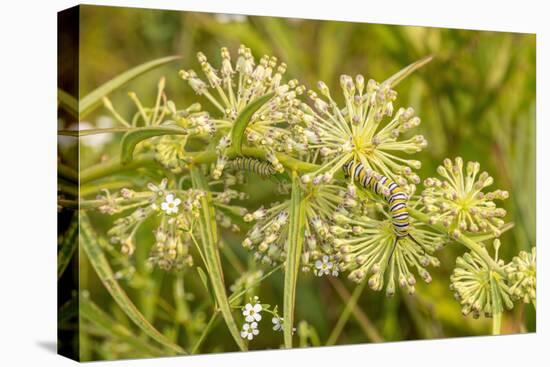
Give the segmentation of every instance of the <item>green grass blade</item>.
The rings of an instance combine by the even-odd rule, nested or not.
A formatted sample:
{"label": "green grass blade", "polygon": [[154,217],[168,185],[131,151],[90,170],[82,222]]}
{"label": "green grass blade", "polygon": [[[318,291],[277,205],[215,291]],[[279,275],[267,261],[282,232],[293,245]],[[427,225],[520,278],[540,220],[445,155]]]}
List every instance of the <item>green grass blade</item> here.
{"label": "green grass blade", "polygon": [[102,98],[114,91],[133,79],[151,70],[173,61],[181,58],[181,56],[169,56],[167,57],[161,58],[150,61],[137,66],[117,76],[94,90],[82,98],[80,102],[80,118],[83,118],[102,104]]}
{"label": "green grass blade", "polygon": [[242,155],[242,144],[246,128],[249,124],[252,117],[256,111],[257,111],[274,96],[274,93],[270,93],[265,95],[258,98],[245,107],[237,117],[232,130],[231,134],[232,148],[236,151],[238,155]]}
{"label": "green grass blade", "polygon": [[121,140],[121,163],[126,164],[133,159],[133,153],[137,144],[142,141],[153,137],[167,135],[188,135],[188,130],[178,127],[171,127],[165,126],[163,127],[147,127],[137,128],[126,133]]}
{"label": "green grass blade", "polygon": [[80,242],[98,276],[107,290],[119,306],[134,323],[147,335],[159,343],[165,346],[177,354],[186,354],[185,350],[179,346],[174,344],[163,335],[143,316],[132,302],[116,280],[108,261],[96,239],[96,235],[93,230],[86,214],[81,211],[80,218]]}
{"label": "green grass blade", "polygon": [[99,328],[107,335],[116,337],[131,345],[138,350],[145,352],[148,355],[152,357],[161,356],[165,355],[166,352],[152,345],[147,341],[140,338],[135,335],[125,326],[119,323],[100,308],[86,296],[81,296],[79,304],[80,315],[85,319],[93,323],[97,327]]}
{"label": "green grass blade", "polygon": [[68,228],[60,240],[58,251],[57,262],[57,269],[58,281],[66,269],[70,261],[74,254],[77,247],[78,241],[77,237],[78,233],[78,214],[75,213]]}
{"label": "green grass blade", "polygon": [[58,88],[58,98],[59,106],[64,110],[71,114],[73,116],[77,118],[78,118],[78,103],[77,99],[68,93],[63,90]]}
{"label": "green grass blade", "polygon": [[220,255],[218,248],[218,236],[214,209],[211,204],[212,200],[208,186],[203,175],[198,167],[193,166],[190,171],[193,187],[195,189],[202,190],[207,194],[201,200],[201,209],[199,220],[200,239],[203,247],[202,251],[204,255],[209,276],[213,291],[217,304],[230,332],[238,346],[243,351],[248,350],[240,334],[239,329],[232,314],[230,304],[225,287]]}
{"label": "green grass blade", "polygon": [[299,177],[297,173],[293,171],[292,180],[292,186],[289,221],[290,221],[287,257],[285,267],[284,284],[283,315],[284,321],[283,325],[284,329],[284,344],[286,348],[292,348],[292,331],[294,323],[294,314],[296,291],[296,287],[303,241],[305,214],[305,202],[302,197],[302,192],[299,183]]}
{"label": "green grass blade", "polygon": [[415,71],[422,67],[428,63],[433,59],[433,56],[427,56],[417,61],[412,63],[399,71],[383,82],[382,84],[390,85],[390,87],[394,87],[403,80]]}

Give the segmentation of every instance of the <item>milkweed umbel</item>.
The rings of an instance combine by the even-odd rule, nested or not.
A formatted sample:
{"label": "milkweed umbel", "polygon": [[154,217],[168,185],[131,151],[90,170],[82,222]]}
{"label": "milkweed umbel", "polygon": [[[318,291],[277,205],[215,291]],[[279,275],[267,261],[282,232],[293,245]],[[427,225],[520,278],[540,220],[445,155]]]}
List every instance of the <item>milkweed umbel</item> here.
{"label": "milkweed umbel", "polygon": [[357,182],[364,188],[378,195],[382,196],[388,205],[393,229],[396,236],[392,251],[392,256],[398,241],[402,238],[408,237],[422,248],[424,248],[409,233],[410,226],[408,210],[407,208],[408,196],[402,187],[389,178],[370,169],[364,167],[362,163],[355,165],[353,160],[345,164],[343,167],[345,174]]}
{"label": "milkweed umbel", "polygon": [[239,170],[244,170],[255,173],[263,177],[268,177],[274,175],[276,172],[275,168],[268,162],[264,162],[254,158],[242,157],[237,157],[229,162],[229,165],[233,168]]}

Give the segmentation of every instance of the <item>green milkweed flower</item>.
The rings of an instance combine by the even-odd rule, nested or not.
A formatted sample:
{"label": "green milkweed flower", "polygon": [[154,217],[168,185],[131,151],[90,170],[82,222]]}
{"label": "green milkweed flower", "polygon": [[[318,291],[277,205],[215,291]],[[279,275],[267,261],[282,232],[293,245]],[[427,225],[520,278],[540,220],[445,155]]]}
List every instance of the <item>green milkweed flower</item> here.
{"label": "green milkweed flower", "polygon": [[[342,187],[334,184],[315,185],[311,184],[301,184],[301,188],[304,192],[305,208],[305,215],[304,242],[301,259],[302,270],[306,272],[311,271],[318,276],[327,275],[337,276],[339,271],[339,260],[333,244],[334,236],[330,230],[332,214],[340,205],[350,204]],[[268,209],[262,207],[255,211],[244,216],[246,222],[256,221],[255,225],[251,228],[243,242],[244,247],[254,251],[254,256],[257,260],[270,265],[283,262],[286,258],[286,244],[288,233],[290,199],[281,203],[276,203]]]}
{"label": "green milkweed flower", "polygon": [[467,162],[465,173],[463,169],[463,161],[459,156],[453,162],[449,159],[445,159],[443,165],[438,167],[437,172],[444,179],[432,178],[426,179],[424,183],[426,187],[422,194],[423,202],[432,223],[440,223],[447,227],[450,233],[457,235],[463,232],[492,232],[495,236],[499,236],[505,223],[501,218],[506,215],[506,211],[496,206],[494,200],[504,200],[509,196],[507,191],[497,190],[490,192],[482,191],[493,183],[493,178],[486,172],[480,173],[480,165],[476,162]]}
{"label": "green milkweed flower", "polygon": [[412,170],[420,168],[420,162],[416,160],[408,160],[401,157],[399,153],[412,154],[417,153],[427,146],[426,140],[421,134],[408,139],[400,139],[402,134],[420,124],[420,119],[416,117],[412,108],[400,108],[395,114],[393,104],[398,94],[385,83],[380,84],[371,79],[366,84],[363,76],[359,75],[354,79],[347,75],[342,75],[340,80],[345,102],[343,106],[338,106],[325,83],[319,82],[318,88],[325,99],[321,98],[313,91],[308,92],[314,108],[303,103],[295,118],[303,123],[304,127],[295,129],[297,136],[296,140],[306,145],[308,149],[319,149],[322,166],[317,171],[301,176],[304,183],[313,180],[328,182],[339,169],[350,160],[391,178],[404,187],[408,182],[419,183],[420,179]]}
{"label": "green milkweed flower", "polygon": [[531,252],[521,251],[518,256],[515,256],[511,262],[506,265],[506,271],[511,284],[510,289],[511,293],[515,299],[521,300],[525,303],[529,303],[531,302],[536,306],[536,247],[532,247]]}
{"label": "green milkweed flower", "polygon": [[219,118],[211,120],[223,135],[217,146],[218,160],[213,174],[214,178],[219,177],[227,161],[227,150],[231,143],[230,134],[232,127],[240,113],[252,102],[266,95],[273,94],[263,106],[253,114],[245,132],[246,139],[249,143],[266,151],[266,157],[279,172],[284,169],[275,156],[274,151],[292,151],[296,144],[292,139],[290,130],[285,125],[289,121],[294,109],[300,104],[296,97],[304,92],[304,87],[299,85],[297,80],[291,80],[287,83],[283,82],[283,76],[286,71],[286,64],[282,63],[278,64],[277,58],[264,55],[257,64],[249,49],[242,44],[238,51],[238,57],[234,65],[231,61],[231,56],[227,48],[223,47],[221,51],[221,66],[217,71],[208,61],[205,55],[199,51],[197,57],[207,81],[203,81],[193,70],[180,70],[180,75],[198,95],[203,95],[211,102],[221,115]]}
{"label": "green milkweed flower", "polygon": [[[155,217],[159,218],[157,227],[154,231],[155,241],[148,260],[151,265],[156,266],[164,270],[177,270],[194,265],[189,251],[193,241],[193,233],[199,215],[200,199],[205,195],[204,191],[192,189],[178,189],[170,187],[167,179],[163,179],[159,184],[148,183],[146,191],[137,191],[125,188],[118,193],[112,194],[105,190],[103,194],[97,200],[97,209],[104,213],[115,214],[133,209],[131,213],[115,220],[112,227],[107,233],[112,244],[120,244],[122,253],[131,256],[135,249],[135,235],[138,229],[148,218]],[[244,215],[245,209],[231,204],[231,200],[243,198],[242,194],[228,187],[238,180],[230,178],[225,180],[211,181],[210,185],[213,205],[217,208],[216,220],[222,227],[237,231],[238,227],[230,219],[229,214]],[[222,184],[221,192],[216,188]]]}
{"label": "green milkweed flower", "polygon": [[465,316],[471,313],[474,318],[478,318],[482,313],[487,317],[492,317],[494,312],[501,313],[504,308],[511,309],[513,306],[510,289],[506,283],[505,279],[498,273],[488,268],[487,265],[477,254],[473,253],[467,253],[456,259],[456,267],[451,276],[451,282],[450,289],[455,293],[455,297],[460,303],[462,307],[462,313]]}
{"label": "green milkweed flower", "polygon": [[428,229],[426,225],[411,219],[409,226],[409,237],[397,237],[389,216],[381,205],[374,205],[374,213],[353,214],[346,210],[341,209],[334,214],[335,225],[330,229],[336,238],[334,242],[340,254],[341,263],[340,267],[344,271],[349,271],[348,278],[359,283],[368,277],[368,284],[371,289],[379,291],[386,285],[386,295],[391,296],[395,293],[396,283],[411,294],[415,292],[416,279],[410,268],[415,269],[422,279],[428,283],[432,280],[429,272],[425,269],[428,265],[439,266],[439,260],[431,255],[445,244],[446,236],[434,232]]}

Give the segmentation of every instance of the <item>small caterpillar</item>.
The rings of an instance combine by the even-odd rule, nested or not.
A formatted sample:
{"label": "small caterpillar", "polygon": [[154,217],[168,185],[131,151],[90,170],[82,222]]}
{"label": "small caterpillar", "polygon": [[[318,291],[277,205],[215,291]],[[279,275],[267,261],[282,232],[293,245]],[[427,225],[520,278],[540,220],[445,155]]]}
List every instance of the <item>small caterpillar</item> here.
{"label": "small caterpillar", "polygon": [[237,157],[229,162],[229,165],[233,168],[239,170],[244,170],[255,173],[263,177],[268,177],[274,175],[276,172],[275,168],[268,162],[264,162],[254,158],[242,157]]}
{"label": "small caterpillar", "polygon": [[377,195],[382,196],[388,205],[391,218],[392,227],[396,237],[391,254],[390,259],[393,254],[397,244],[400,239],[407,237],[423,248],[418,241],[411,236],[409,232],[410,227],[409,216],[407,208],[408,195],[399,185],[389,178],[364,167],[362,163],[355,165],[353,159],[342,167],[347,177],[352,177],[353,180],[360,183],[362,187],[369,190]]}

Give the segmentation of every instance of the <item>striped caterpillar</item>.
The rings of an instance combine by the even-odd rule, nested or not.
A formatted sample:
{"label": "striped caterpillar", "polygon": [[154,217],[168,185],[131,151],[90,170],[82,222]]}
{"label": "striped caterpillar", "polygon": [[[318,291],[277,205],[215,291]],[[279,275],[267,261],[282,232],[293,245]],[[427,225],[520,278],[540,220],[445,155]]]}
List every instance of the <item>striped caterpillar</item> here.
{"label": "striped caterpillar", "polygon": [[409,233],[410,226],[407,206],[408,196],[402,187],[389,178],[364,167],[362,163],[355,165],[353,159],[342,167],[347,177],[351,177],[354,181],[359,182],[362,187],[378,195],[382,196],[387,203],[389,208],[393,230],[396,236],[392,251],[392,257],[398,241],[403,238],[408,237],[422,248],[423,248]]}
{"label": "striped caterpillar", "polygon": [[253,158],[243,157],[237,157],[228,163],[231,167],[237,170],[244,170],[255,173],[263,177],[268,177],[274,175],[276,172],[274,168],[270,163],[261,161],[257,159]]}

